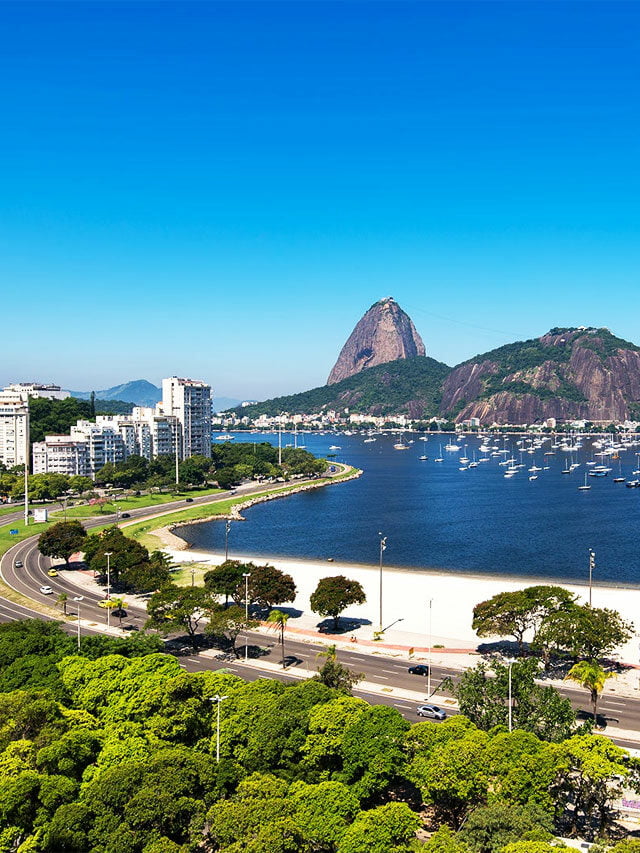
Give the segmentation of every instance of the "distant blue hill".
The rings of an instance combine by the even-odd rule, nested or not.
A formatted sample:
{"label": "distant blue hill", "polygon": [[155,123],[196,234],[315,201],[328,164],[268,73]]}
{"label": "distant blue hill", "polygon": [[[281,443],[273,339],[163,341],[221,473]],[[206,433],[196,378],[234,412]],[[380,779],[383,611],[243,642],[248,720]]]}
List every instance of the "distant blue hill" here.
{"label": "distant blue hill", "polygon": [[236,399],[214,395],[212,404],[212,408],[214,413],[226,411],[229,409],[234,408],[240,405],[241,401]]}
{"label": "distant blue hill", "polygon": [[[95,391],[96,399],[100,400],[128,402],[140,406],[153,406],[161,400],[162,394],[161,389],[146,380],[142,379],[124,383],[107,389]],[[89,399],[92,391],[70,391],[72,396],[81,399]]]}

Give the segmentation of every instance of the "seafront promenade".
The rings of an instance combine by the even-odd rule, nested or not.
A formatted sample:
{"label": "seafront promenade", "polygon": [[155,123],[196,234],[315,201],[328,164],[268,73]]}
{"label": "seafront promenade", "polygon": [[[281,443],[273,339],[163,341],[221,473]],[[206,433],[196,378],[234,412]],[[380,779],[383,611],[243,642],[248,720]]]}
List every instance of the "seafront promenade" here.
{"label": "seafront promenade", "polygon": [[[390,566],[383,568],[383,626],[385,630],[384,645],[407,649],[426,649],[430,645],[436,654],[438,646],[463,652],[476,650],[479,642],[489,644],[502,638],[478,638],[471,626],[474,606],[500,592],[521,589],[538,583],[550,584],[549,579],[464,574],[457,571],[409,570]],[[287,630],[317,631],[319,617],[310,611],[309,598],[321,577],[341,574],[361,582],[367,597],[366,604],[349,607],[342,617],[354,623],[346,639],[352,636],[360,643],[379,645],[373,638],[379,626],[379,567],[337,562],[316,562],[241,554],[230,552],[230,558],[258,564],[268,562],[291,575],[297,585],[297,595],[294,601],[282,607],[292,612]],[[640,665],[640,589],[593,584],[592,606],[618,610],[625,619],[635,624],[635,635],[615,655],[621,662],[634,667]],[[181,566],[193,562],[216,565],[224,560],[224,554],[204,551],[165,548]],[[560,584],[579,597],[581,604],[588,602],[589,594],[588,584]]]}

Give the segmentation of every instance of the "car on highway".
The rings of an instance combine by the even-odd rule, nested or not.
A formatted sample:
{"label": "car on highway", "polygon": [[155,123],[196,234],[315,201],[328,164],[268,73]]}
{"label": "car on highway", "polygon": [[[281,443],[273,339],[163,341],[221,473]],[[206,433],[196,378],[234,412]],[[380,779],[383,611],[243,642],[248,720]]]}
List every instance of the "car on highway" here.
{"label": "car on highway", "polygon": [[186,499],[185,497],[185,502],[187,502],[189,503],[193,502],[193,498],[187,497]]}
{"label": "car on highway", "polygon": [[49,586],[41,586],[40,588],[40,592],[44,595],[48,595],[53,594],[53,589]]}
{"label": "car on highway", "polygon": [[429,673],[429,668],[427,665],[423,665],[419,664],[408,668],[408,673],[421,676],[427,676]]}
{"label": "car on highway", "polygon": [[23,563],[22,561],[18,559],[19,560],[15,560],[14,565],[15,568],[23,568]]}
{"label": "car on highway", "polygon": [[442,709],[435,705],[427,704],[418,706],[416,710],[418,716],[426,717],[441,721],[446,718],[446,712]]}
{"label": "car on highway", "polygon": [[120,518],[130,518],[130,514],[125,512],[124,512],[120,514]]}
{"label": "car on highway", "polygon": [[47,575],[50,577],[57,577],[58,575],[58,573],[56,569],[52,568],[49,571],[48,569]]}

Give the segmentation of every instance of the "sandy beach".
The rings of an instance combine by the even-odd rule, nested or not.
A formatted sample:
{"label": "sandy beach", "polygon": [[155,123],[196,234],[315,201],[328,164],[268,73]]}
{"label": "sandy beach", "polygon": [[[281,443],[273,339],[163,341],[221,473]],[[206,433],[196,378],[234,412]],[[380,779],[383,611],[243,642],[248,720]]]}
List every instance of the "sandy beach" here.
{"label": "sandy beach", "polygon": [[[480,641],[471,627],[473,606],[499,592],[521,589],[536,583],[552,583],[548,579],[503,577],[425,570],[419,572],[385,565],[383,572],[383,624],[386,629],[384,642],[424,648],[430,644],[459,649],[474,649],[479,642],[492,642],[490,637]],[[309,599],[319,579],[326,576],[342,574],[361,582],[367,597],[366,604],[349,608],[342,616],[363,622],[354,632],[357,638],[371,640],[379,621],[379,568],[373,566],[272,558],[260,558],[233,553],[230,558],[257,563],[269,562],[291,575],[296,583],[297,595],[295,601],[285,606],[302,612],[289,624],[314,629],[320,620],[309,608]],[[624,618],[634,623],[636,633],[626,645],[620,648],[615,656],[623,662],[637,666],[640,662],[640,589],[594,585],[592,595],[593,606],[618,610]],[[176,562],[184,565],[191,561],[218,564],[224,559],[224,554],[202,551],[165,548]],[[581,604],[588,601],[588,584],[562,583],[564,587],[579,597]]]}

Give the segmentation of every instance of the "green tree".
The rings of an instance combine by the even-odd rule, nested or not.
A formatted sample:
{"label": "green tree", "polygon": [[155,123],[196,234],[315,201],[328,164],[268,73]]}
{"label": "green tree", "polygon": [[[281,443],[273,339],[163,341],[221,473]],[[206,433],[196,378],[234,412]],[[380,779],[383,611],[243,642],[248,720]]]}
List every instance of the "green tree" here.
{"label": "green tree", "polygon": [[404,802],[391,802],[368,811],[361,812],[347,829],[337,847],[337,853],[405,853],[409,853],[416,832],[420,824],[419,816]]}
{"label": "green tree", "polygon": [[286,665],[285,656],[285,629],[290,615],[277,609],[273,609],[268,615],[267,620],[280,635],[280,642],[282,650],[282,668],[284,669]]}
{"label": "green tree", "polygon": [[596,661],[583,660],[573,665],[567,674],[566,679],[576,682],[589,691],[592,705],[594,722],[597,722],[597,707],[599,696],[603,689],[607,679],[612,677],[613,673],[605,671],[603,667]]}
{"label": "green tree", "polygon": [[348,579],[342,575],[320,578],[315,590],[310,597],[310,603],[312,611],[324,617],[332,617],[334,621],[334,629],[339,630],[339,615],[348,607],[355,604],[364,604],[367,599],[361,584],[357,581]]}
{"label": "green tree", "polygon": [[[469,730],[462,736],[446,737],[446,731],[436,737],[436,743],[429,748],[416,750],[409,765],[407,776],[419,789],[425,803],[433,806],[439,816],[456,829],[460,827],[466,815],[474,808],[486,802],[490,784],[489,769],[486,759],[489,739],[487,734],[474,728]],[[419,723],[415,728],[427,727],[426,731],[430,734],[435,726],[431,723]],[[456,735],[455,728],[450,733]]]}
{"label": "green tree", "polygon": [[83,548],[86,537],[86,532],[80,521],[69,521],[56,523],[41,533],[38,542],[39,551],[45,556],[63,558],[68,567],[70,557]]}
{"label": "green tree", "polygon": [[79,475],[71,475],[68,479],[69,485],[69,489],[76,494],[80,494],[92,490],[94,485],[91,478]]}
{"label": "green tree", "polygon": [[225,595],[225,606],[231,596],[238,604],[244,599],[244,591],[243,574],[251,572],[254,567],[252,563],[244,564],[234,560],[228,560],[206,572],[204,576],[204,585],[213,595]]}
{"label": "green tree", "polygon": [[292,818],[305,842],[306,849],[322,851],[334,851],[344,835],[346,830],[360,810],[358,800],[346,785],[336,781],[326,781],[312,785],[297,781],[290,789],[289,797],[293,805]]}
{"label": "green tree", "polygon": [[67,607],[68,595],[63,592],[58,594],[56,599],[56,603],[62,606],[63,613],[66,617],[67,613]]}
{"label": "green tree", "polygon": [[287,602],[294,601],[296,594],[296,586],[291,576],[268,564],[261,566],[256,566],[251,569],[251,576],[248,581],[249,597],[249,603],[257,605],[265,609]]}
{"label": "green tree", "polygon": [[465,843],[461,840],[458,833],[454,833],[447,824],[442,824],[426,843],[420,849],[420,853],[469,853],[469,849]]}
{"label": "green tree", "polygon": [[241,632],[256,628],[260,623],[250,618],[247,622],[245,609],[236,605],[227,608],[216,606],[207,612],[208,622],[205,628],[205,633],[225,637],[237,657],[238,653],[236,645],[237,638]]}
{"label": "green tree", "polygon": [[553,747],[556,766],[556,774],[552,788],[557,814],[562,817],[565,835],[578,833],[589,839],[603,835],[615,821],[617,814],[612,804],[622,796],[622,785],[631,773],[626,752],[607,738],[597,735],[576,735]]}
{"label": "green tree", "polygon": [[530,630],[535,630],[540,623],[551,614],[564,609],[570,605],[574,598],[568,591],[561,587],[555,586],[537,585],[526,589],[500,593],[488,600],[479,604],[474,608],[472,627],[480,637],[493,636],[514,636],[522,654],[525,633]]}
{"label": "green tree", "polygon": [[116,525],[107,528],[100,533],[91,535],[87,539],[84,546],[85,558],[89,563],[91,569],[100,576],[102,582],[106,581],[107,567],[107,552],[110,552],[109,565],[112,584],[118,584],[121,575],[149,562],[149,555],[147,549],[134,539],[125,536]]}
{"label": "green tree", "polygon": [[[569,700],[562,697],[555,688],[549,686],[541,687],[535,683],[539,663],[532,658],[516,662],[511,665],[512,723],[514,727],[532,732],[542,738],[557,741],[564,739],[569,735],[575,722],[575,716]],[[490,667],[483,662],[471,669],[465,670],[456,684],[448,680],[442,683],[450,688],[458,700],[461,712],[480,728],[487,731],[498,725],[506,725],[508,720],[509,666],[494,660]]]}
{"label": "green tree", "polygon": [[553,815],[547,810],[538,806],[517,804],[504,802],[495,802],[476,809],[469,815],[459,835],[473,853],[499,853],[506,844],[521,840],[542,841],[546,842],[553,840]]}
{"label": "green tree", "polygon": [[535,637],[534,646],[543,650],[546,655],[552,649],[568,652],[572,657],[596,660],[611,653],[630,639],[634,629],[633,624],[623,619],[619,612],[610,609],[573,605],[562,611],[552,614],[543,621]]}
{"label": "green tree", "polygon": [[171,580],[171,569],[163,552],[154,551],[148,559],[127,567],[122,571],[119,580],[123,588],[132,592],[145,593],[157,591]]}
{"label": "green tree", "polygon": [[206,611],[211,609],[212,602],[208,591],[199,587],[180,587],[173,584],[168,584],[159,591],[153,594],[149,600],[147,610],[149,617],[145,626],[157,629],[166,634],[174,630],[186,630],[193,648],[197,652],[196,634],[199,624],[204,617]]}
{"label": "green tree", "polygon": [[361,674],[356,674],[340,663],[337,657],[336,645],[329,645],[324,652],[318,653],[318,657],[324,657],[324,663],[314,678],[328,687],[350,694],[354,686],[365,677]]}

